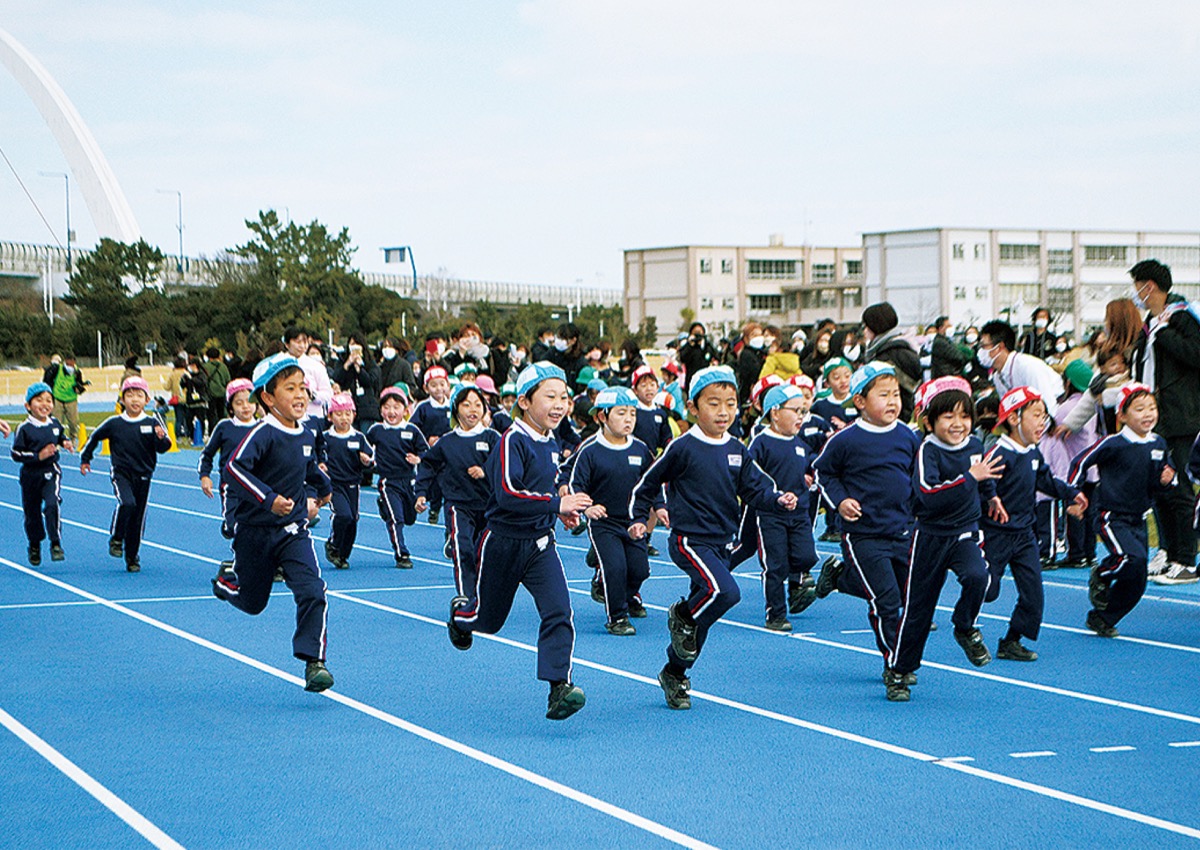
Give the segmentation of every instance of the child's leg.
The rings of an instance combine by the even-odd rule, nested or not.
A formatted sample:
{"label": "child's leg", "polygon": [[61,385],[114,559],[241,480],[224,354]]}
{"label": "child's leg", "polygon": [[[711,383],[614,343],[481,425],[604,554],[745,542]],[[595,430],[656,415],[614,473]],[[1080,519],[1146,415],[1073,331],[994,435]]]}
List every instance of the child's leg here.
{"label": "child's leg", "polygon": [[271,527],[240,525],[232,542],[234,583],[231,585],[218,579],[214,587],[214,594],[245,613],[256,615],[266,608],[272,588],[276,563],[274,549],[281,535],[287,535],[284,531]]}
{"label": "child's leg", "polygon": [[913,534],[907,581],[904,588],[903,613],[896,636],[896,646],[891,658],[890,666],[899,673],[915,672],[919,668],[940,593],[946,577],[947,564],[956,541],[954,537],[934,535],[916,530]]}
{"label": "child's leg", "polygon": [[359,494],[359,485],[338,483],[333,485],[330,505],[332,515],[330,541],[340,557],[349,558],[355,541],[358,516],[357,506]]}
{"label": "child's leg", "polygon": [[758,552],[759,546],[759,538],[756,520],[757,513],[753,506],[747,504],[743,508],[734,547],[730,555],[730,570],[734,569]]}
{"label": "child's leg", "polygon": [[618,534],[598,520],[588,523],[588,534],[600,564],[600,574],[604,592],[606,612],[609,624],[628,615],[628,602],[627,589],[629,581],[625,547]]}
{"label": "child's leg", "polygon": [[44,496],[44,480],[41,473],[26,472],[23,466],[19,476],[21,492],[25,534],[30,547],[39,545],[45,537],[45,529],[43,524],[42,507]]}
{"label": "child's leg", "polygon": [[1145,522],[1138,516],[1119,516],[1106,512],[1102,514],[1104,539],[1114,550],[1114,555],[1105,560],[1100,572],[1102,578],[1108,582],[1108,604],[1104,611],[1098,612],[1100,617],[1110,626],[1115,625],[1134,608],[1144,593],[1147,577],[1148,543]]}
{"label": "child's leg", "polygon": [[56,462],[47,478],[43,478],[43,491],[44,515],[46,532],[51,545],[61,545],[61,518],[60,514],[61,496],[61,470]]}
{"label": "child's leg", "polygon": [[451,551],[457,595],[470,598],[474,596],[477,577],[476,561],[477,547],[481,529],[476,526],[477,514],[448,502],[445,506],[447,528],[450,536]]}
{"label": "child's leg", "polygon": [[222,520],[221,529],[222,536],[226,539],[233,539],[233,530],[229,513],[228,485],[222,478],[219,487]]}
{"label": "child's leg", "polygon": [[276,562],[282,565],[287,585],[292,592],[297,606],[296,627],[293,638],[293,654],[297,659],[325,661],[327,607],[325,582],[322,580],[312,539],[305,530],[297,534],[287,534],[277,549]]}
{"label": "child's leg", "polygon": [[1036,503],[1035,514],[1035,528],[1039,549],[1039,555],[1044,560],[1052,560],[1055,550],[1054,544],[1057,531],[1054,524],[1054,501],[1049,499],[1042,499]]}
{"label": "child's leg", "polygon": [[905,546],[904,537],[894,540],[886,538],[858,537],[847,533],[843,537],[843,554],[846,566],[838,581],[838,591],[867,600],[869,604],[869,621],[879,649],[885,659],[889,658],[895,646],[900,617],[901,597],[893,562],[898,550]]}
{"label": "child's leg", "polygon": [[[1018,538],[1009,555],[1011,571],[1018,594],[1018,599],[1010,621],[1009,632],[1019,634],[1032,640],[1037,640],[1042,622],[1044,605],[1044,592],[1036,539],[1031,533],[1025,533]],[[994,597],[991,586],[987,594]],[[994,579],[998,585],[1000,579]]]}
{"label": "child's leg", "polygon": [[[691,581],[690,594],[676,609],[682,608],[682,614],[690,617],[696,627],[697,651],[702,650],[710,626],[740,601],[740,590],[728,567],[727,552],[724,546],[677,534],[671,534],[670,554],[676,565],[688,575]],[[673,668],[688,669],[695,662],[682,660],[668,646],[668,658]]]}
{"label": "child's leg", "polygon": [[788,611],[786,581],[790,572],[789,539],[786,520],[772,514],[759,513],[756,520],[759,556],[762,564],[761,577],[765,602],[765,616],[767,621],[787,619]]}
{"label": "child's leg", "polygon": [[[984,540],[984,553],[990,576],[990,581],[984,600],[987,604],[994,601],[998,598],[1002,585],[1002,577],[1012,558],[1017,544],[1025,538],[1020,534],[998,531],[989,531]],[[1037,554],[1037,540],[1033,537],[1034,553]]]}
{"label": "child's leg", "polygon": [[990,583],[990,576],[983,552],[982,533],[977,531],[967,536],[960,536],[951,546],[946,565],[955,573],[960,585],[960,594],[952,616],[952,621],[957,632],[966,632],[974,629]]}
{"label": "child's leg", "polygon": [[650,574],[648,559],[647,544],[645,539],[634,541],[625,533],[621,539],[625,554],[626,572],[626,611],[634,602],[640,602],[640,588]]}
{"label": "child's leg", "polygon": [[378,506],[388,532],[394,554],[396,558],[409,554],[404,538],[403,527],[403,505],[401,501],[403,493],[387,479],[380,478],[378,489],[379,495]]}
{"label": "child's leg", "polygon": [[130,516],[136,501],[132,481],[125,476],[114,471],[110,475],[110,480],[117,502],[110,525],[110,543],[120,543],[125,539]]}
{"label": "child's leg", "polygon": [[[453,622],[461,631],[495,633],[501,629],[509,613],[527,561],[532,551],[537,552],[536,542],[498,536],[485,530],[478,552],[476,589],[467,604],[460,607],[453,613]],[[549,539],[543,538],[548,546]]]}
{"label": "child's leg", "polygon": [[549,682],[570,681],[575,632],[569,593],[564,570],[551,537],[544,549],[534,549],[531,560],[524,572],[522,582],[533,597],[541,620],[538,641],[538,679]]}
{"label": "child's leg", "polygon": [[134,498],[134,502],[128,516],[124,540],[124,556],[127,564],[133,564],[139,561],[140,544],[144,531],[146,511],[149,495],[151,480],[146,478],[135,480],[131,482]]}
{"label": "child's leg", "polygon": [[808,574],[818,561],[812,527],[804,519],[790,516],[786,518],[787,540],[787,548],[789,564],[789,579],[798,579],[802,576]]}

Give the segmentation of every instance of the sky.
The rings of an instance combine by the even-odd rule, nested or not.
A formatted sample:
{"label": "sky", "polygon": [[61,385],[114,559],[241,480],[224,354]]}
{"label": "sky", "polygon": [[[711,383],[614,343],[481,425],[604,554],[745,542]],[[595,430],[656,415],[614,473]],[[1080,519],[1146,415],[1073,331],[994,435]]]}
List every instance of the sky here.
{"label": "sky", "polygon": [[[185,252],[209,256],[248,240],[244,221],[271,207],[293,220],[348,228],[362,271],[385,271],[381,247],[410,244],[419,271],[480,280],[621,287],[624,249],[687,244],[764,245],[778,232],[788,244],[859,245],[864,232],[939,226],[1200,231],[1200,3],[1038,2],[811,3],[800,0],[642,0],[412,3],[353,0],[338,3],[0,0],[0,25],[44,64],[81,113],[116,175],[147,241],[177,251],[177,198],[162,189],[182,192]],[[0,146],[61,241],[64,215],[63,180],[39,174],[67,170],[66,162],[32,101],[0,65]],[[54,241],[8,166],[0,159],[0,241]],[[98,235],[77,190],[71,212],[78,245],[91,246]]]}

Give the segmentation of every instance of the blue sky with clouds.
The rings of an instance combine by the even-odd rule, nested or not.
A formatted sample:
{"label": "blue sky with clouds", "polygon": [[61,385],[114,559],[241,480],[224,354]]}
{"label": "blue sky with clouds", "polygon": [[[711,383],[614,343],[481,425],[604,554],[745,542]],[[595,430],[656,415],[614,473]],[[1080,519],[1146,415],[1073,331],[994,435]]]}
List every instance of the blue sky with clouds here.
{"label": "blue sky with clouds", "polygon": [[[74,102],[109,160],[147,239],[172,251],[177,243],[175,198],[159,188],[183,191],[186,252],[212,254],[246,239],[243,221],[264,207],[350,229],[363,270],[383,270],[381,245],[412,244],[420,269],[479,279],[620,286],[623,249],[684,243],[765,244],[769,233],[783,233],[789,243],[859,244],[862,232],[941,225],[1200,230],[1200,3],[1046,2],[810,3],[770,0],[447,2],[85,2],[0,0],[0,25],[38,57]],[[55,228],[62,228],[62,184],[37,172],[65,170],[65,162],[39,114],[12,78],[0,67],[0,144]],[[0,162],[0,239],[46,243],[50,237],[7,166]],[[94,244],[95,230],[77,193],[71,209],[80,244]]]}

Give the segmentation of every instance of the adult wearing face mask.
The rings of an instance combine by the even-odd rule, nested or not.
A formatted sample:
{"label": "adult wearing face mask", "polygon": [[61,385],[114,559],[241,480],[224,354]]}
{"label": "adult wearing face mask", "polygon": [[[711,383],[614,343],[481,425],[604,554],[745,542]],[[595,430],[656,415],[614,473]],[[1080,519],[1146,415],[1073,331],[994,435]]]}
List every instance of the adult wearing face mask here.
{"label": "adult wearing face mask", "polygon": [[379,364],[381,389],[395,386],[399,383],[404,383],[409,389],[410,393],[417,385],[416,378],[411,364],[401,353],[402,345],[400,341],[394,338],[388,338],[384,342],[380,352],[380,360]]}
{"label": "adult wearing face mask", "polygon": [[560,324],[553,341],[553,349],[548,360],[563,369],[567,376],[569,387],[574,387],[576,379],[579,373],[587,364],[579,329],[572,322]]}
{"label": "adult wearing face mask", "polygon": [[1046,307],[1038,307],[1032,314],[1032,327],[1022,338],[1019,349],[1021,353],[1029,354],[1045,360],[1051,357],[1054,353],[1056,341],[1056,334],[1049,329],[1053,319],[1050,312]]}
{"label": "adult wearing face mask", "polygon": [[1160,416],[1155,431],[1166,440],[1171,462],[1177,472],[1177,484],[1157,498],[1155,510],[1161,548],[1167,551],[1166,571],[1150,576],[1151,581],[1160,584],[1188,584],[1200,580],[1195,563],[1197,546],[1192,521],[1194,502],[1194,483],[1186,473],[1191,448],[1200,429],[1200,323],[1184,298],[1172,292],[1171,268],[1150,258],[1138,263],[1129,270],[1134,286],[1133,300],[1138,309],[1147,311],[1146,324],[1136,344],[1133,358],[1134,378],[1154,388]]}
{"label": "adult wearing face mask", "polygon": [[984,324],[980,331],[979,347],[976,357],[981,366],[991,370],[991,378],[998,396],[1003,397],[1008,391],[1021,386],[1031,387],[1040,394],[1051,419],[1057,414],[1058,398],[1063,392],[1062,378],[1042,358],[1013,350],[1015,343],[1015,332],[1011,325],[1001,320],[993,320]]}
{"label": "adult wearing face mask", "polygon": [[717,352],[708,340],[706,334],[705,326],[699,322],[693,322],[689,328],[687,340],[679,349],[679,361],[685,370],[684,378],[685,382],[684,389],[686,391],[692,376],[701,370],[712,365],[717,358]]}
{"label": "adult wearing face mask", "polygon": [[832,342],[833,332],[827,328],[817,333],[813,346],[807,347],[808,355],[798,362],[804,373],[815,382],[820,381],[825,363],[831,359],[835,354]]}
{"label": "adult wearing face mask", "polygon": [[741,337],[743,343],[737,357],[735,372],[737,376],[739,405],[743,406],[748,402],[750,392],[760,373],[766,359],[767,349],[762,326],[756,322],[749,322],[743,326]]}

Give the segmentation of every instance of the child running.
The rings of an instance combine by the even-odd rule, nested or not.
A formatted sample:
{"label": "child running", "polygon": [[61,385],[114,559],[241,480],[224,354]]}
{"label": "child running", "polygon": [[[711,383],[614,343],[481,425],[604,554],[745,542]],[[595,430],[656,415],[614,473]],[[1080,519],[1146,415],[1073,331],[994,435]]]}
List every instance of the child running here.
{"label": "child running", "polygon": [[460,650],[470,649],[475,631],[492,634],[503,628],[519,585],[524,585],[534,599],[541,621],[538,639],[537,677],[550,685],[546,718],[561,721],[581,709],[586,701],[583,690],[571,682],[574,637],[573,616],[565,574],[555,546],[554,523],[559,514],[572,525],[593,502],[586,493],[556,495],[555,486],[560,450],[552,434],[567,414],[570,394],[563,369],[540,361],[522,370],[517,379],[517,417],[489,458],[485,472],[490,485],[485,530],[479,548],[475,599],[459,596],[452,601],[448,629],[451,643]]}
{"label": "child running", "polygon": [[26,389],[25,402],[28,418],[18,426],[10,452],[11,458],[21,465],[19,476],[25,529],[28,545],[28,563],[35,567],[41,565],[41,541],[49,537],[51,561],[64,561],[65,553],[62,547],[60,514],[61,494],[61,469],[58,462],[60,448],[71,451],[72,445],[61,423],[52,416],[54,401],[51,387],[43,382],[36,382]]}
{"label": "child running", "polygon": [[909,685],[916,683],[915,673],[903,679],[890,668],[900,620],[901,590],[907,575],[912,517],[910,504],[916,455],[921,440],[912,430],[898,421],[901,408],[900,386],[892,365],[874,360],[856,370],[849,391],[859,415],[851,425],[831,435],[814,465],[817,471],[816,480],[827,509],[838,512],[842,520],[842,561],[826,561],[818,578],[815,590],[817,598],[826,598],[834,589],[869,601],[869,621],[885,664],[883,676],[890,700],[907,699]]}
{"label": "child running", "polygon": [[[815,592],[802,593],[801,588],[813,586],[808,574],[817,561],[812,524],[806,510],[783,510],[773,505],[755,513],[759,556],[762,563],[762,580],[766,609],[766,628],[787,633],[793,629],[787,613],[799,613],[815,599]],[[801,420],[805,407],[802,390],[790,384],[769,389],[763,400],[764,416],[768,426],[749,443],[749,455],[774,482],[777,488],[794,493],[806,493],[812,482],[810,463],[813,457],[809,447],[799,435]],[[794,584],[798,597],[791,606],[787,590]]]}
{"label": "child running", "polygon": [[420,514],[428,508],[428,494],[434,481],[438,483],[445,500],[446,520],[450,535],[450,548],[455,577],[456,596],[474,600],[477,581],[476,554],[486,523],[485,512],[488,504],[489,482],[484,469],[500,438],[499,432],[486,427],[483,421],[488,408],[484,391],[479,385],[463,384],[455,391],[450,404],[453,429],[423,455],[417,476],[415,510]]}
{"label": "child running", "polygon": [[363,471],[374,464],[374,452],[366,436],[352,426],[357,406],[349,393],[338,393],[333,396],[329,408],[330,428],[325,432],[324,449],[324,469],[330,480],[332,489],[330,504],[332,518],[330,535],[325,546],[326,558],[338,569],[348,569],[350,556],[356,539],[360,506],[360,493]]}
{"label": "child running", "polygon": [[[201,489],[206,497],[213,498],[214,490],[212,475],[215,460],[217,469],[223,469],[238,446],[255,423],[255,403],[252,397],[253,384],[250,380],[242,378],[229,382],[226,387],[226,407],[231,416],[218,422],[203,449],[198,466]],[[222,474],[219,487],[222,520],[221,533],[227,540],[233,537],[228,500],[228,482]]]}
{"label": "child running", "polygon": [[124,557],[127,572],[140,572],[139,554],[152,475],[157,465],[157,455],[169,451],[172,445],[163,423],[143,411],[150,400],[150,386],[141,377],[129,377],[122,382],[120,396],[124,409],[123,413],[109,417],[92,432],[81,454],[80,473],[86,476],[89,472],[92,458],[101,441],[108,440],[111,457],[110,479],[118,502],[113,515],[110,530],[109,552],[112,557]]}
{"label": "child running", "polygon": [[729,569],[730,545],[737,530],[740,497],[762,510],[778,505],[793,511],[798,500],[793,492],[782,493],[750,457],[746,448],[727,433],[739,413],[735,374],[729,367],[708,367],[694,374],[689,389],[688,411],[696,418],[696,426],[671,442],[661,457],[651,466],[634,489],[630,509],[632,521],[628,533],[636,541],[646,535],[646,520],[666,485],[671,559],[690,577],[690,595],[674,603],[668,610],[669,643],[666,664],[658,675],[669,708],[682,710],[691,709],[689,672],[704,646],[711,626],[740,600],[740,591]]}
{"label": "child running", "polygon": [[1085,620],[1086,627],[1102,637],[1118,637],[1117,623],[1133,609],[1143,595],[1147,581],[1148,542],[1145,518],[1157,495],[1177,482],[1165,439],[1152,431],[1158,420],[1158,407],[1152,389],[1144,384],[1132,382],[1122,387],[1117,406],[1118,433],[1108,436],[1074,459],[1069,483],[1080,487],[1089,468],[1095,467],[1099,473],[1099,483],[1095,492],[1100,513],[1101,537],[1111,553],[1090,571],[1089,598],[1093,606]]}
{"label": "child running", "polygon": [[[422,376],[423,387],[428,396],[416,404],[411,413],[410,420],[430,446],[435,445],[442,436],[451,430],[449,398],[451,387],[447,370],[440,366],[433,366],[426,369]],[[435,479],[427,496],[430,504],[429,523],[437,525],[443,498],[440,488]]]}
{"label": "child running", "polygon": [[310,513],[305,483],[315,488],[318,507],[330,501],[330,479],[318,468],[315,443],[311,431],[300,426],[310,399],[304,387],[304,372],[294,357],[281,352],[262,360],[253,371],[253,384],[257,400],[268,413],[243,440],[226,466],[224,475],[239,491],[234,503],[233,565],[221,568],[212,582],[214,596],[253,616],[262,612],[268,603],[276,568],[281,567],[297,608],[292,654],[305,662],[305,689],[315,693],[333,686],[333,677],[325,666],[327,610],[326,590],[308,528]]}
{"label": "child running", "polygon": [[[607,615],[606,630],[612,635],[627,636],[637,633],[629,619],[646,617],[646,610],[640,601],[639,591],[650,572],[645,538],[634,540],[628,535],[630,497],[638,481],[654,460],[654,455],[644,443],[632,435],[638,415],[636,397],[626,388],[607,388],[598,393],[590,411],[601,427],[593,438],[585,441],[571,459],[572,468],[568,482],[569,492],[589,494],[594,502],[585,512],[588,519],[587,530],[598,559],[602,593]],[[666,520],[665,503],[660,499],[654,506],[660,518]]]}
{"label": "child running", "polygon": [[1005,567],[1010,568],[1018,595],[1007,633],[999,642],[996,658],[1026,662],[1035,661],[1039,655],[1019,642],[1022,636],[1037,641],[1043,616],[1044,598],[1035,523],[1035,494],[1040,492],[1057,499],[1074,500],[1077,512],[1087,509],[1087,499],[1081,492],[1054,476],[1037,446],[1045,430],[1049,415],[1039,393],[1028,387],[1016,387],[1002,397],[998,417],[1003,433],[987,458],[999,457],[1003,465],[1003,475],[995,481],[997,500],[981,519],[984,535],[984,550],[991,578],[984,601],[989,603],[998,598]]}
{"label": "child running", "polygon": [[372,425],[365,436],[373,447],[376,467],[379,474],[378,489],[378,507],[391,541],[396,568],[411,569],[413,564],[404,536],[404,527],[415,523],[417,514],[415,508],[416,498],[413,488],[415,470],[429,446],[422,432],[410,422],[404,422],[404,416],[408,409],[408,399],[402,387],[393,386],[384,389],[381,394],[381,413],[384,422]]}
{"label": "child running", "polygon": [[922,392],[924,421],[929,433],[920,446],[914,480],[914,513],[916,521],[903,596],[903,612],[892,657],[892,675],[888,687],[888,699],[906,702],[907,690],[902,678],[919,668],[939,597],[949,570],[957,576],[961,589],[952,617],[954,636],[973,665],[984,666],[992,660],[976,622],[991,580],[984,554],[979,526],[982,501],[999,513],[995,481],[1004,471],[1002,456],[985,457],[982,442],[973,435],[974,407],[969,383],[963,378],[948,376],[929,381]]}

